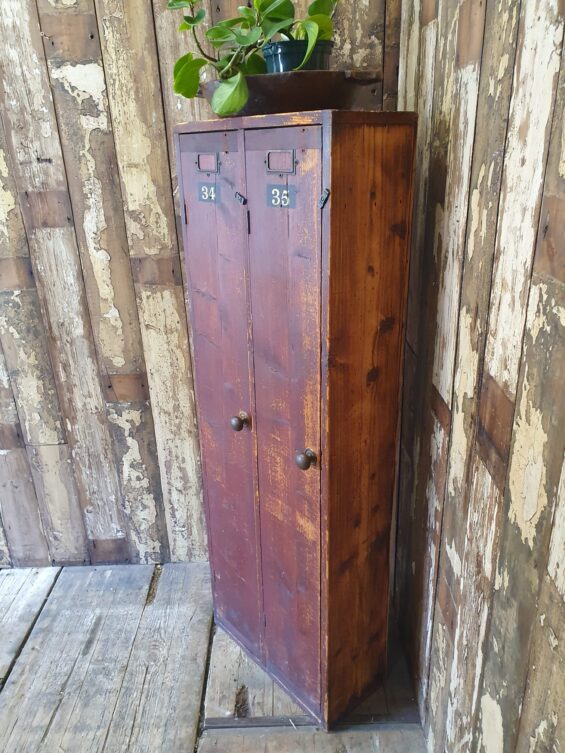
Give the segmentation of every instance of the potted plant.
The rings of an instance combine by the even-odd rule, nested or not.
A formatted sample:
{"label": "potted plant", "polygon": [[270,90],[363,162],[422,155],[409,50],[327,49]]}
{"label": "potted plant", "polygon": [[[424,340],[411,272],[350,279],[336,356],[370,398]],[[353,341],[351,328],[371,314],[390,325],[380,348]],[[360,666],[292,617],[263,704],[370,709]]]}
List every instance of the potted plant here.
{"label": "potted plant", "polygon": [[306,70],[327,70],[333,45],[333,16],[337,0],[316,0],[309,6],[306,18],[296,18],[293,0],[253,0],[253,6],[238,6],[238,16],[220,22],[208,28],[204,35],[215,54],[207,54],[198,29],[206,21],[206,11],[200,7],[203,0],[169,0],[168,8],[172,10],[182,9],[186,12],[178,30],[192,34],[199,55],[189,52],[178,60],[174,68],[174,91],[188,99],[199,95],[201,70],[207,66],[211,67],[218,80],[214,87],[211,102],[212,108],[217,115],[226,116],[238,113],[246,106],[249,96],[248,77],[259,74]]}

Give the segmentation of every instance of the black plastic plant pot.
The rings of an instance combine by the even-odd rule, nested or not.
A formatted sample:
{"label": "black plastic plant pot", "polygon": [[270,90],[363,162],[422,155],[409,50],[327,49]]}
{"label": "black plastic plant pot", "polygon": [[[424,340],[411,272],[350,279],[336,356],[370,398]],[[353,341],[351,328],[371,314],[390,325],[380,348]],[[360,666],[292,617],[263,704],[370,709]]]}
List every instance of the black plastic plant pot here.
{"label": "black plastic plant pot", "polygon": [[[293,71],[300,66],[307,50],[307,40],[287,40],[267,44],[262,50],[268,73],[281,73]],[[333,41],[327,40],[320,40],[316,44],[309,60],[301,70],[329,70],[331,53],[334,45]]]}

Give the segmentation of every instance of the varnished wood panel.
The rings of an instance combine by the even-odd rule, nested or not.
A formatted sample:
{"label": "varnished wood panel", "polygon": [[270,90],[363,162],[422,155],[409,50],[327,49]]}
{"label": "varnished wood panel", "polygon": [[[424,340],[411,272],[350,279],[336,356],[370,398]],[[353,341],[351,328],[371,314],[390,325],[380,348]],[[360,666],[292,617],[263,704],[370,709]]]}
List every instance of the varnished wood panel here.
{"label": "varnished wood panel", "polygon": [[324,366],[327,370],[327,423],[324,427],[324,501],[327,517],[328,713],[332,720],[346,709],[352,698],[363,693],[385,665],[388,616],[388,559],[396,456],[401,362],[407,284],[413,156],[415,129],[408,126],[336,125],[332,131],[330,228],[329,253],[326,281],[328,304],[324,349]]}
{"label": "varnished wood panel", "polygon": [[[260,586],[256,465],[256,422],[254,406],[250,320],[248,308],[247,231],[247,210],[234,196],[237,189],[244,190],[243,138],[234,132],[224,134],[220,132],[202,139],[184,136],[181,169],[182,202],[186,208],[185,244],[199,421],[203,460],[203,475],[217,618],[257,655],[262,655],[262,599]],[[197,163],[201,152],[216,155],[218,173],[199,172]],[[251,423],[240,432],[233,432],[229,421],[242,412],[251,416]],[[203,188],[209,198],[213,187],[215,201],[201,201]]]}
{"label": "varnished wood panel", "polygon": [[[310,449],[320,456],[320,323],[321,235],[319,201],[321,190],[321,131],[317,128],[271,129],[256,133],[250,130],[245,131],[247,187],[251,225],[249,241],[253,346],[257,417],[262,573],[264,594],[266,666],[319,716],[321,703],[320,686],[320,472],[318,464],[303,472],[295,465],[295,454]],[[268,173],[266,162],[268,151],[292,148],[293,174]],[[281,191],[288,190],[294,207],[272,206],[267,203],[274,187]]]}

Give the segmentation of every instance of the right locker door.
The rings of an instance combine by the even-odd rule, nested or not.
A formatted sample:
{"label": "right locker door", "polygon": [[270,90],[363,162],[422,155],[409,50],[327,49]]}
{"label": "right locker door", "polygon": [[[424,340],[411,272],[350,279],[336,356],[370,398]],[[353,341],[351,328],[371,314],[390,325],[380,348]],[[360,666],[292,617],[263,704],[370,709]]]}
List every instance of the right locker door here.
{"label": "right locker door", "polygon": [[314,714],[320,714],[320,463],[302,471],[296,464],[296,455],[308,449],[319,455],[320,439],[320,352],[321,212],[318,205],[321,192],[321,127],[312,126],[245,131],[246,177],[250,217],[249,253],[255,382],[257,440],[266,665]]}

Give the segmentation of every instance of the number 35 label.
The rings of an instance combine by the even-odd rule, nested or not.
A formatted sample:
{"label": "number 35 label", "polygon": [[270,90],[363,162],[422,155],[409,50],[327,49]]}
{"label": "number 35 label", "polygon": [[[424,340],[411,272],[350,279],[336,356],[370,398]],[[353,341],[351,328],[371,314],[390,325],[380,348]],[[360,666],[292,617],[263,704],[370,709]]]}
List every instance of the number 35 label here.
{"label": "number 35 label", "polygon": [[199,201],[210,203],[217,203],[219,191],[219,188],[213,183],[200,183],[198,187],[198,195]]}
{"label": "number 35 label", "polygon": [[292,209],[296,207],[296,186],[274,185],[267,185],[267,205],[271,207],[286,209]]}

